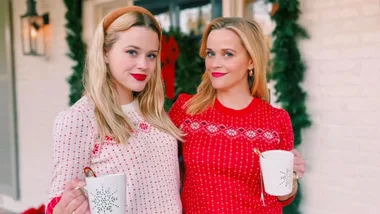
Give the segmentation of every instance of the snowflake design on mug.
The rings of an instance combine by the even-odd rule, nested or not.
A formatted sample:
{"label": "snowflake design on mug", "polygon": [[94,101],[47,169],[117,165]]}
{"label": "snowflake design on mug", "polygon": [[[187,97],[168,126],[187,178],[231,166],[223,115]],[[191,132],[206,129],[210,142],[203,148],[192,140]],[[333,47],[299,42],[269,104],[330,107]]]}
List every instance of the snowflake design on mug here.
{"label": "snowflake design on mug", "polygon": [[286,169],[285,172],[281,171],[279,172],[282,174],[281,177],[281,181],[280,185],[283,185],[287,187],[290,187],[291,183],[291,179],[292,171],[291,173],[290,169]]}
{"label": "snowflake design on mug", "polygon": [[96,188],[95,193],[92,192],[91,194],[94,198],[91,200],[94,206],[93,210],[97,210],[97,213],[101,213],[105,214],[113,212],[115,208],[119,208],[119,207],[115,202],[119,200],[115,195],[118,191],[119,190],[112,192],[110,187],[105,189],[102,184],[101,189]]}

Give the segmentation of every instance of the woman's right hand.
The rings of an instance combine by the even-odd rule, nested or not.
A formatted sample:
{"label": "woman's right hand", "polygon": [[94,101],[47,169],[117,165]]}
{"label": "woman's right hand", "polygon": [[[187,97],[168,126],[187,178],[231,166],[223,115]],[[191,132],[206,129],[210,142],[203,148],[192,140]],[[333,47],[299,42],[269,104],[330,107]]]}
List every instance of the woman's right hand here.
{"label": "woman's right hand", "polygon": [[90,214],[89,204],[87,198],[82,192],[79,188],[81,188],[85,186],[85,182],[77,179],[69,182],[66,186],[61,198],[59,202],[55,207],[53,213],[54,214]]}

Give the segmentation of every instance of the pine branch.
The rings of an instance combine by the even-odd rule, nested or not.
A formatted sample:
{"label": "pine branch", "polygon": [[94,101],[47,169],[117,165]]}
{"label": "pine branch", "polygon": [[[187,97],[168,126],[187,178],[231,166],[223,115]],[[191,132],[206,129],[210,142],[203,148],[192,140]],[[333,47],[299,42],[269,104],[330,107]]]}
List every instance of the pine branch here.
{"label": "pine branch", "polygon": [[173,35],[178,44],[180,52],[180,54],[176,62],[176,66],[175,93],[175,99],[171,100],[167,99],[165,102],[165,109],[169,110],[171,106],[177,98],[179,94],[183,93],[196,94],[197,86],[200,84],[202,75],[204,71],[204,62],[202,58],[198,55],[199,49],[200,40],[198,37],[191,35],[187,35],[177,30],[172,29],[168,32],[164,32],[165,35]]}
{"label": "pine branch", "polygon": [[[274,59],[271,63],[273,69],[269,77],[275,81],[274,87],[277,98],[276,102],[281,104],[281,105],[290,115],[294,132],[295,142],[295,146],[301,145],[302,139],[302,130],[310,126],[311,122],[305,103],[306,102],[307,94],[301,87],[307,67],[302,60],[301,54],[298,47],[298,40],[309,38],[307,31],[303,27],[298,24],[298,20],[301,13],[300,9],[299,0],[267,0],[267,2],[277,3],[279,4],[279,8],[272,18],[276,23],[276,27],[272,34],[275,39],[271,51],[274,55]],[[284,208],[284,214],[300,214],[299,208],[302,198],[300,189],[295,200],[290,206]]]}
{"label": "pine branch", "polygon": [[73,104],[82,97],[84,88],[82,80],[83,73],[85,65],[85,61],[86,47],[82,39],[82,32],[83,28],[82,23],[82,7],[83,5],[82,0],[64,0],[67,11],[65,15],[66,21],[65,28],[66,26],[66,39],[69,49],[69,53],[66,55],[75,62],[72,68],[73,72],[71,76],[67,80],[70,85],[70,97],[69,104],[72,105]]}

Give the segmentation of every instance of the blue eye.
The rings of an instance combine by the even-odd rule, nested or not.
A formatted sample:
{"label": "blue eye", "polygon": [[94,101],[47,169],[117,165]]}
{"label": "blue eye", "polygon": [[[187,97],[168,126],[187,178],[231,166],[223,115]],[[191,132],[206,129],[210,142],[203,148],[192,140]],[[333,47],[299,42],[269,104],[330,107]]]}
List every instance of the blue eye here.
{"label": "blue eye", "polygon": [[150,54],[149,53],[148,58],[152,59],[155,59],[157,57],[156,54]]}
{"label": "blue eye", "polygon": [[212,51],[207,51],[206,54],[208,56],[210,57],[215,55],[214,54]]}
{"label": "blue eye", "polygon": [[129,54],[131,55],[134,56],[138,55],[136,54],[138,53],[134,50],[129,50],[125,52]]}
{"label": "blue eye", "polygon": [[225,55],[226,57],[230,57],[234,55],[230,52],[226,52]]}

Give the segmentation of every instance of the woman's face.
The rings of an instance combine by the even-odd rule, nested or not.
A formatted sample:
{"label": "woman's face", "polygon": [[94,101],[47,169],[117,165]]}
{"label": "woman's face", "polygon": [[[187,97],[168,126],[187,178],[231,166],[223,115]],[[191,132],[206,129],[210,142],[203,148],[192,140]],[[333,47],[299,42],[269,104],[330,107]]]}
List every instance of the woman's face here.
{"label": "woman's face", "polygon": [[224,91],[236,88],[244,87],[249,88],[248,80],[248,75],[249,69],[253,69],[253,63],[244,46],[238,34],[228,29],[217,29],[211,31],[207,39],[206,58],[205,57],[206,70],[211,80],[212,85],[215,89]]}
{"label": "woman's face", "polygon": [[116,89],[121,96],[126,93],[129,95],[133,92],[139,92],[143,90],[148,82],[155,72],[157,63],[157,57],[159,49],[159,38],[157,32],[145,27],[135,26],[123,32],[119,32],[117,40],[113,45],[111,49],[105,53],[105,60],[109,67]]}

